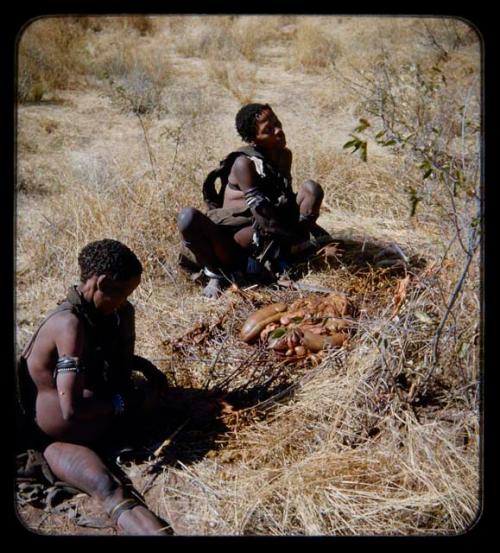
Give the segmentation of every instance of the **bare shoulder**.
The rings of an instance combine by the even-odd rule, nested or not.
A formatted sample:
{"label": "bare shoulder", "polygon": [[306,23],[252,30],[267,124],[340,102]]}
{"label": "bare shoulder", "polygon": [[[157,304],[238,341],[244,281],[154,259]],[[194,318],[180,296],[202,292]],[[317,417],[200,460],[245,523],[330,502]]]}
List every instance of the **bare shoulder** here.
{"label": "bare shoulder", "polygon": [[232,166],[232,171],[241,172],[248,172],[248,170],[254,170],[254,164],[247,155],[239,155],[235,160]]}
{"label": "bare shoulder", "polygon": [[40,342],[46,347],[50,347],[62,342],[68,343],[76,343],[81,341],[84,336],[84,324],[82,320],[78,318],[75,314],[68,310],[56,313],[50,317],[45,325],[41,329],[39,334]]}
{"label": "bare shoulder", "polygon": [[65,311],[62,311],[53,315],[51,319],[52,324],[50,326],[54,332],[58,332],[73,333],[83,330],[84,326],[83,321],[79,317],[69,310]]}
{"label": "bare shoulder", "polygon": [[248,188],[254,186],[255,184],[257,173],[253,162],[245,155],[239,155],[233,163],[229,176],[229,182],[236,184],[244,191]]}
{"label": "bare shoulder", "polygon": [[[37,334],[32,347],[26,354],[29,369],[37,384],[41,382],[45,382],[44,378],[53,371],[54,360],[63,355],[68,355],[79,357],[82,351],[84,340],[84,324],[77,316],[69,311],[55,312],[42,326]],[[38,378],[43,379],[38,382]]]}

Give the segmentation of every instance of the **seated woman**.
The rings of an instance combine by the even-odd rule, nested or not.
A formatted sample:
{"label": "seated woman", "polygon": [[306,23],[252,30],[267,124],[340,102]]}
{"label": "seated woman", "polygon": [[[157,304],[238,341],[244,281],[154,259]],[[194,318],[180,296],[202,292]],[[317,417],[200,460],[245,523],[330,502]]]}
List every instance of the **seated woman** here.
{"label": "seated woman", "polygon": [[98,499],[120,529],[127,534],[148,535],[166,534],[166,526],[148,508],[126,493],[123,485],[109,470],[95,451],[95,445],[110,439],[120,423],[135,417],[135,408],[142,402],[131,380],[132,370],[140,369],[159,394],[166,386],[166,378],[154,365],[134,355],[135,335],[134,307],[126,300],[141,282],[142,265],[135,254],[126,246],[115,240],[104,239],[89,244],[83,248],[78,257],[81,274],[81,284],[70,288],[66,299],[42,323],[21,355],[18,365],[18,389],[22,416],[36,436],[37,443],[56,478]]}
{"label": "seated woman", "polygon": [[[221,163],[221,167],[210,174],[204,184],[204,199],[209,209],[206,215],[193,208],[184,208],[178,216],[178,227],[185,245],[210,279],[203,293],[209,297],[217,297],[226,286],[239,275],[266,271],[271,275],[278,273],[287,265],[292,245],[312,237],[329,236],[327,232],[316,224],[324,194],[320,185],[312,180],[305,181],[299,188],[297,193],[293,192],[291,182],[292,153],[286,146],[286,138],[280,121],[269,105],[253,103],[242,107],[236,115],[236,127],[239,134],[248,145],[228,155]],[[218,193],[215,189],[215,180],[218,176],[223,185]]]}

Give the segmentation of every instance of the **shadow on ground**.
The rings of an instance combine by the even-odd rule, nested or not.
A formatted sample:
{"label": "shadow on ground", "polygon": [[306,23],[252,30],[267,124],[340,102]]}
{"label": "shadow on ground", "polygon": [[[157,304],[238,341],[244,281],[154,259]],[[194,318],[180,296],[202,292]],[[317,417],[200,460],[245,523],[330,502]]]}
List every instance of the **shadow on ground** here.
{"label": "shadow on ground", "polygon": [[154,460],[154,471],[161,471],[167,466],[173,466],[179,463],[190,464],[199,461],[211,450],[217,449],[222,437],[229,429],[225,420],[233,412],[260,405],[272,398],[282,398],[292,392],[292,387],[286,385],[274,386],[270,388],[260,385],[253,388],[228,392],[224,390],[211,390],[177,387],[169,389],[164,398],[160,407],[150,414],[138,419],[127,425],[103,451],[105,457],[117,453],[121,462]]}
{"label": "shadow on ground", "polygon": [[[115,475],[120,478],[129,491],[143,500],[148,487],[143,483],[176,466],[193,464],[203,459],[211,451],[220,449],[230,429],[227,422],[235,411],[270,404],[293,394],[294,385],[265,386],[260,384],[252,387],[234,391],[180,387],[171,387],[165,394],[159,406],[145,415],[128,417],[113,435],[95,448]],[[375,240],[332,235],[332,243],[300,252],[296,258],[289,276],[295,281],[312,272],[331,271],[343,267],[356,274],[361,275],[376,268],[384,268],[394,278],[422,269],[427,261],[423,257],[409,254],[396,244],[385,244]],[[31,476],[31,481],[17,481],[18,496],[30,505],[50,512],[57,502],[52,500],[48,510],[46,501],[55,499],[53,482],[44,481],[40,472]],[[142,479],[140,493],[129,478],[127,469],[139,465]],[[96,528],[88,522],[94,519],[73,518],[74,524]],[[69,497],[64,495],[64,489],[59,489],[57,498],[63,503]],[[19,484],[24,485],[25,494],[19,494]],[[25,493],[32,493],[30,499]]]}
{"label": "shadow on ground", "polygon": [[[146,414],[125,419],[121,427],[94,448],[110,469],[121,481],[130,494],[147,504],[145,496],[157,476],[180,464],[189,465],[203,459],[209,451],[220,448],[222,437],[229,429],[224,420],[231,411],[251,407],[279,394],[283,398],[282,390],[275,387],[271,390],[258,385],[253,389],[230,393],[220,390],[207,390],[191,388],[173,387],[168,390],[159,407]],[[18,516],[25,526],[32,529],[39,526],[42,519],[49,533],[62,534],[107,534],[116,532],[108,518],[94,500],[88,497],[82,498],[78,491],[56,481],[44,461],[40,445],[26,434],[26,439],[18,443],[17,452],[16,499]],[[139,487],[129,476],[132,467],[138,467],[140,472]],[[171,521],[164,520],[166,526],[171,527]],[[177,528],[180,522],[176,519]]]}
{"label": "shadow on ground", "polygon": [[293,280],[298,280],[308,273],[329,268],[334,270],[342,266],[346,268],[351,272],[358,274],[375,269],[387,269],[395,277],[405,274],[409,270],[421,270],[426,264],[426,259],[418,254],[411,254],[395,243],[384,243],[378,240],[367,237],[346,237],[345,235],[331,233],[331,242],[317,248],[311,247],[295,255],[292,259],[293,263],[290,275]]}

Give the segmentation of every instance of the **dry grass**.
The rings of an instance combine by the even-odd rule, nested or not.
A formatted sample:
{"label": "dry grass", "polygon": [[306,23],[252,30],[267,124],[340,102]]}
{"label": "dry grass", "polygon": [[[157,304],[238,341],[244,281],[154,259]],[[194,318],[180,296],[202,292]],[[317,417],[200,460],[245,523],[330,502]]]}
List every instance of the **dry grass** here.
{"label": "dry grass", "polygon": [[192,25],[188,19],[180,17],[171,17],[168,22],[174,37],[176,52],[183,57],[203,57],[216,58],[220,60],[236,60],[245,59],[251,62],[255,62],[259,56],[260,49],[268,43],[278,39],[281,22],[281,17],[250,16],[243,18],[232,16],[214,16],[204,17],[200,16],[192,19],[203,24]]}
{"label": "dry grass", "polygon": [[[410,412],[400,412],[391,405],[380,414],[373,415],[379,434],[373,438],[356,435],[351,422],[366,416],[366,398],[373,395],[359,371],[370,367],[357,360],[357,367],[340,376],[327,369],[304,388],[291,404],[277,409],[272,418],[237,434],[218,462],[204,462],[180,473],[192,483],[189,487],[190,515],[196,521],[192,534],[210,533],[284,535],[416,535],[460,532],[469,526],[477,513],[478,474],[476,442],[464,446],[464,437],[477,435],[476,420],[417,422]],[[186,493],[185,489],[164,486],[164,497]],[[353,435],[359,442],[352,446]]]}
{"label": "dry grass", "polygon": [[340,43],[335,36],[324,30],[319,25],[306,21],[297,26],[291,48],[291,54],[286,66],[290,69],[302,70],[307,73],[313,73],[322,72],[331,68],[336,63],[342,52]]}
{"label": "dry grass", "polygon": [[[155,25],[151,18],[144,16],[130,16],[126,17],[46,17],[35,20],[25,28],[19,39],[18,98],[21,103],[45,100],[54,100],[55,92],[73,88],[92,78],[103,79],[110,77],[121,79],[125,90],[137,97],[150,108],[149,103],[158,101],[169,73],[169,65],[159,52],[155,54],[148,53],[147,44],[149,37],[155,33]],[[154,89],[155,97],[151,98],[152,93],[149,89]]]}
{"label": "dry grass", "polygon": [[[252,352],[237,340],[238,327],[252,309],[288,293],[265,290],[226,294],[218,303],[200,297],[200,289],[177,268],[178,237],[175,221],[181,206],[202,207],[200,188],[204,176],[232,149],[241,144],[234,130],[234,114],[244,101],[269,101],[280,115],[294,156],[294,185],[313,177],[326,189],[321,224],[351,245],[335,265],[311,265],[304,281],[348,293],[359,309],[357,332],[346,350],[328,353],[318,367],[287,366],[267,393],[277,393],[279,384],[294,385],[293,393],[225,418],[228,429],[208,453],[194,462],[167,466],[145,498],[156,512],[167,517],[174,503],[182,512],[185,533],[240,535],[418,535],[462,533],[473,523],[479,507],[479,312],[479,267],[476,259],[441,336],[439,363],[432,364],[433,340],[463,266],[463,254],[437,182],[425,181],[404,152],[369,145],[367,163],[341,148],[363,113],[363,95],[351,85],[380,58],[381,46],[394,67],[412,59],[428,66],[446,49],[451,78],[446,92],[455,98],[462,84],[474,88],[479,71],[477,43],[467,27],[453,20],[422,21],[417,18],[171,16],[159,18],[92,18],[39,20],[21,36],[19,82],[16,280],[17,344],[24,345],[42,316],[77,278],[76,254],[90,240],[108,237],[123,241],[137,253],[145,268],[142,284],[131,298],[137,309],[137,352],[151,359],[182,387],[221,384],[228,394],[245,384],[252,388],[280,369],[268,356],[255,373],[240,371],[237,377],[224,381]],[[425,263],[411,266],[405,295],[400,293],[404,274],[359,263],[359,259],[387,243],[397,243],[412,259],[423,258]],[[174,351],[171,344],[202,324],[209,325],[203,342]],[[409,187],[423,187],[417,216],[410,219]],[[58,534],[78,531],[77,527],[58,525],[48,517],[43,531]],[[143,486],[140,466],[133,477]]]}
{"label": "dry grass", "polygon": [[257,89],[256,74],[256,68],[252,66],[249,67],[242,64],[235,65],[230,62],[222,62],[217,58],[210,58],[208,61],[208,72],[210,76],[217,85],[221,86],[231,93],[238,102],[242,105],[254,102]]}
{"label": "dry grass", "polygon": [[24,30],[19,42],[18,83],[18,95],[20,102],[41,101],[48,93],[52,93],[57,89],[70,87],[75,77],[81,70],[81,61],[79,52],[83,44],[84,30],[72,20],[61,18],[41,18],[30,23]]}

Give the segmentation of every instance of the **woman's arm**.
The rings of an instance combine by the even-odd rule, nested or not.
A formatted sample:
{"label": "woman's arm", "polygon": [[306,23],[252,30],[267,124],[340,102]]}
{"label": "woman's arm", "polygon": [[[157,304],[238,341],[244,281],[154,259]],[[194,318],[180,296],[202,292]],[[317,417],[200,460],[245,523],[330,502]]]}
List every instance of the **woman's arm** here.
{"label": "woman's arm", "polygon": [[55,342],[57,350],[58,360],[54,373],[55,382],[62,416],[65,421],[84,421],[97,420],[102,417],[110,417],[114,412],[112,400],[97,400],[91,397],[85,397],[85,369],[81,362],[85,337],[85,332],[83,323],[73,315],[61,317],[56,333]]}
{"label": "woman's arm", "polygon": [[244,156],[239,156],[233,164],[232,175],[245,195],[245,200],[262,232],[275,237],[283,239],[293,239],[297,236],[280,222],[275,209],[263,193],[259,186],[259,178],[254,165],[251,160]]}

